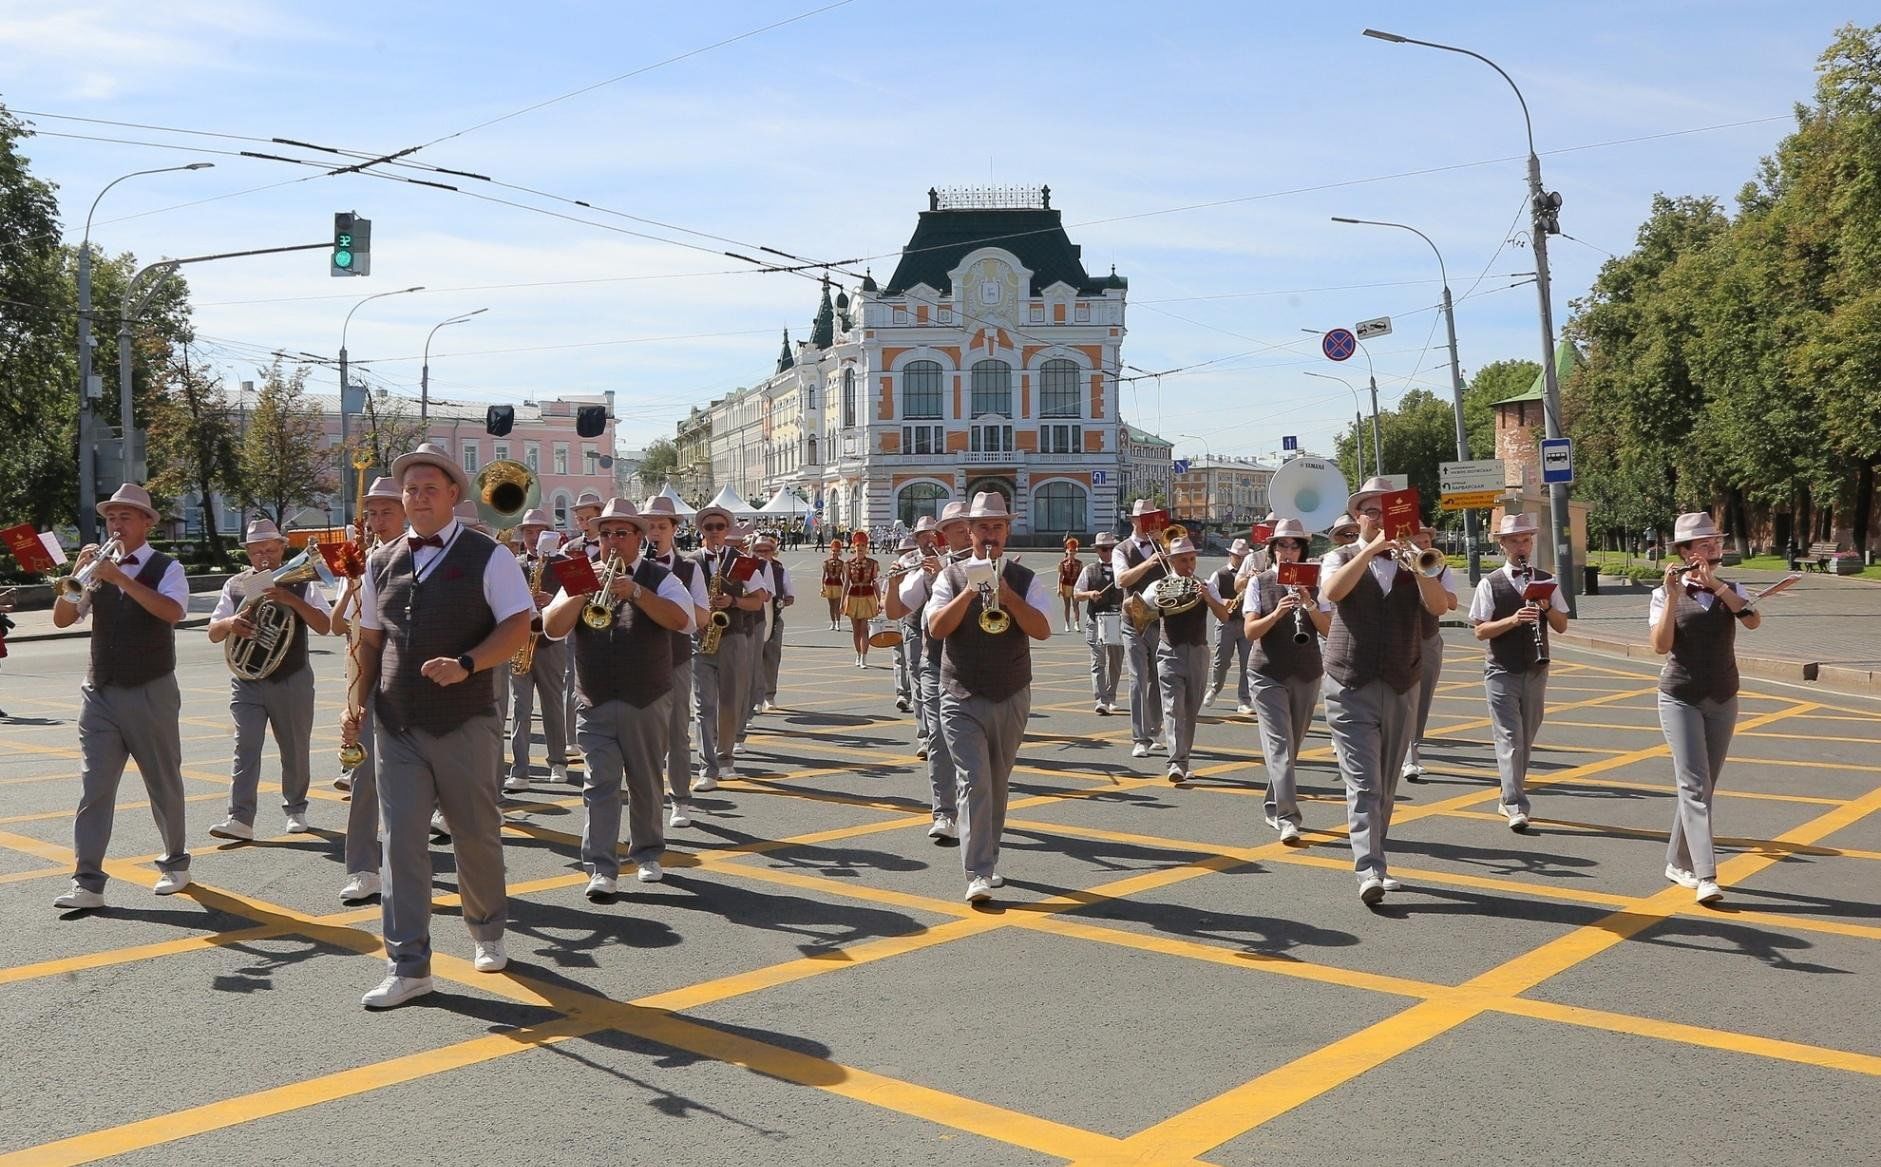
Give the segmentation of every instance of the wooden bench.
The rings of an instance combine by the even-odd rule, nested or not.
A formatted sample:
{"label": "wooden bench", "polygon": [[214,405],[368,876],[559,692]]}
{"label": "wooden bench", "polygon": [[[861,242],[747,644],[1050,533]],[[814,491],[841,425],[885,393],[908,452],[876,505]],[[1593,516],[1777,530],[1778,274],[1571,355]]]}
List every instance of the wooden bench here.
{"label": "wooden bench", "polygon": [[1807,552],[1801,559],[1804,569],[1825,573],[1831,570],[1837,554],[1844,550],[1839,543],[1831,541],[1811,543]]}

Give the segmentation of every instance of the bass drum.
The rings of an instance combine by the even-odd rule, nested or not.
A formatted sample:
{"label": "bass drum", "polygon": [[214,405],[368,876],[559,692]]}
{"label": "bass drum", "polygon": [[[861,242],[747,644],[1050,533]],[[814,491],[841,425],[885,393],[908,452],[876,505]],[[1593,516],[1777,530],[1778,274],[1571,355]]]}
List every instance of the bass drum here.
{"label": "bass drum", "polygon": [[1289,460],[1274,474],[1269,483],[1269,505],[1276,518],[1296,518],[1310,532],[1323,532],[1344,515],[1350,492],[1348,484],[1337,467],[1322,459],[1303,455]]}

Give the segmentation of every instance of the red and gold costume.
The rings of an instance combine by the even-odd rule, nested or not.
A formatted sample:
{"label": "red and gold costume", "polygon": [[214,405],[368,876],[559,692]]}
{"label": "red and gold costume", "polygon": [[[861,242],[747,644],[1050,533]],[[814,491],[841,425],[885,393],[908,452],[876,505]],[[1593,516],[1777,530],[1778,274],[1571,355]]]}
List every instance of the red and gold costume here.
{"label": "red and gold costume", "polygon": [[1083,566],[1077,554],[1079,543],[1075,538],[1068,538],[1065,545],[1066,549],[1065,555],[1058,565],[1058,589],[1061,598],[1070,599]]}
{"label": "red and gold costume", "polygon": [[821,590],[822,597],[828,600],[835,600],[844,597],[848,567],[842,557],[842,544],[832,544],[829,556],[822,565]]}
{"label": "red and gold costume", "polygon": [[877,593],[879,562],[867,555],[868,539],[865,533],[858,531],[853,535],[854,557],[846,567],[847,597],[844,610],[848,619],[864,621],[873,620],[880,610],[880,603]]}

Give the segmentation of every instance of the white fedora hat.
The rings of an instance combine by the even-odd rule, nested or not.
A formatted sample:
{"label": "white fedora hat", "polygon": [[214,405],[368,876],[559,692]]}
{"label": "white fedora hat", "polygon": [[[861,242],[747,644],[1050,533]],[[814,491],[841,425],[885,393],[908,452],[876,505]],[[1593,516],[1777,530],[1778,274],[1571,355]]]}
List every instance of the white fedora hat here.
{"label": "white fedora hat", "polygon": [[460,489],[460,499],[469,499],[472,494],[471,481],[461,465],[440,446],[433,443],[422,443],[413,450],[397,458],[391,466],[391,476],[402,483],[405,472],[413,466],[422,465],[432,465],[444,471]]}

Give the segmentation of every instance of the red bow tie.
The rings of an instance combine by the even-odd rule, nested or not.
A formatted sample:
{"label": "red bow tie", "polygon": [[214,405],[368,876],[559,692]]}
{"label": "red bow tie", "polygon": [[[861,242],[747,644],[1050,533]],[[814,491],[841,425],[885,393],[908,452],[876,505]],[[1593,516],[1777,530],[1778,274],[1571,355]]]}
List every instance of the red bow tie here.
{"label": "red bow tie", "polygon": [[427,537],[408,537],[409,548],[414,554],[418,549],[428,546],[440,548],[444,545],[440,535],[434,534]]}

